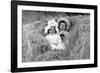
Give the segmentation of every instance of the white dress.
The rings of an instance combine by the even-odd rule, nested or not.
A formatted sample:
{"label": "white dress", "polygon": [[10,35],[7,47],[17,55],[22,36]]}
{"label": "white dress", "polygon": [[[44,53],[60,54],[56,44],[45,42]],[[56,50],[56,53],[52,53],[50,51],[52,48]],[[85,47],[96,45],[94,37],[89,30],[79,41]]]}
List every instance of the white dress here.
{"label": "white dress", "polygon": [[61,31],[57,34],[61,35],[59,34],[64,34],[64,38],[62,42],[64,43],[67,48],[69,46],[69,42],[70,36],[69,32],[65,31]]}
{"label": "white dress", "polygon": [[60,34],[50,34],[46,36],[46,38],[50,44],[53,50],[56,49],[65,49],[65,48],[64,44],[63,44],[61,39],[59,35]]}

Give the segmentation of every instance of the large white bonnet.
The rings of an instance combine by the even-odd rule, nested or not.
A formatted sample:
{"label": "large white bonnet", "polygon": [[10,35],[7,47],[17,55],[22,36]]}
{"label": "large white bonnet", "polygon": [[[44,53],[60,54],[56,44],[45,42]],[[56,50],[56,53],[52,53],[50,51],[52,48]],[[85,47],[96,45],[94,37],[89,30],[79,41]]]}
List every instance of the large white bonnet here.
{"label": "large white bonnet", "polygon": [[58,32],[58,27],[57,29],[58,23],[53,19],[51,20],[50,21],[49,19],[48,24],[45,28],[45,33],[47,33],[48,29],[49,29],[53,26],[55,26],[56,31]]}

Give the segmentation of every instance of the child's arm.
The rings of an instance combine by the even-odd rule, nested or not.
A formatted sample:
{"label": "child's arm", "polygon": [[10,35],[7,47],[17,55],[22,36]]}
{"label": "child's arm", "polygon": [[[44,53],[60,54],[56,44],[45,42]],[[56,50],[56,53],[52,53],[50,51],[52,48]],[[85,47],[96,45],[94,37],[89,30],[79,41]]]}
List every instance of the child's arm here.
{"label": "child's arm", "polygon": [[58,34],[57,40],[57,44],[56,48],[59,49],[64,49],[65,48],[64,44],[63,44],[61,39],[59,35]]}

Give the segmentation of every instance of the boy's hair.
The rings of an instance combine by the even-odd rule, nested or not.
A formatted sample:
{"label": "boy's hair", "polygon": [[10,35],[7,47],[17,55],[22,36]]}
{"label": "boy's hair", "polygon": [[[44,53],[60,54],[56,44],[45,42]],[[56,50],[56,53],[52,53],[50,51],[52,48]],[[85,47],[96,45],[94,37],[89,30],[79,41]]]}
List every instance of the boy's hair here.
{"label": "boy's hair", "polygon": [[[50,29],[49,28],[47,32],[49,35],[49,32],[51,28]],[[55,29],[55,33],[57,33],[56,29],[54,28],[56,27],[52,27]]]}
{"label": "boy's hair", "polygon": [[60,31],[60,25],[61,23],[65,23],[65,32],[67,29],[67,25],[65,21],[63,20],[58,23],[58,28]]}

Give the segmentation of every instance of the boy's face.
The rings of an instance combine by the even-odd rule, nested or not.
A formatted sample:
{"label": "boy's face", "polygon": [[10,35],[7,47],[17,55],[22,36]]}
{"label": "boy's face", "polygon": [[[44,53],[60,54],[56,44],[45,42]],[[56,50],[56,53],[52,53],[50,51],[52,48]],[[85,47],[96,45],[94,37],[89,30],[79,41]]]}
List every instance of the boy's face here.
{"label": "boy's face", "polygon": [[49,31],[50,34],[54,34],[56,31],[54,27],[51,27]]}

